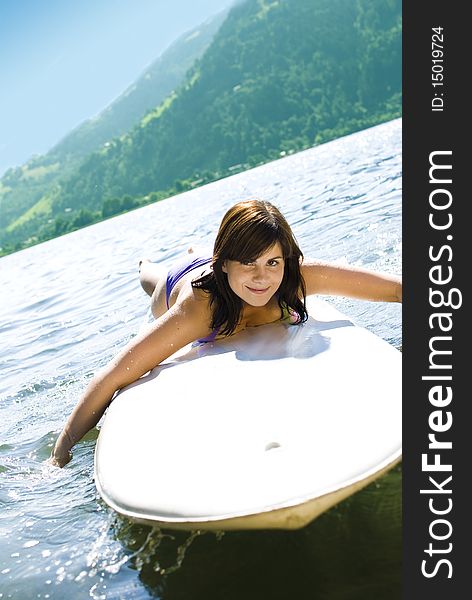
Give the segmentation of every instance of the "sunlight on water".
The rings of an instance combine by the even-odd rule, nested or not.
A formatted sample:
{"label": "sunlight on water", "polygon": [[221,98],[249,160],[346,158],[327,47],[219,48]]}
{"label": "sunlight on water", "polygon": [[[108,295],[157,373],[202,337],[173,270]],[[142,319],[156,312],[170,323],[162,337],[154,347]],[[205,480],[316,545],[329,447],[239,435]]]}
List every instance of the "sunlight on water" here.
{"label": "sunlight on water", "polygon": [[[110,511],[98,497],[93,480],[93,452],[98,430],[94,430],[76,447],[73,462],[61,471],[45,465],[57,433],[90,377],[116,353],[138,330],[148,310],[148,301],[137,280],[137,263],[144,256],[168,265],[191,245],[211,247],[222,215],[232,204],[244,198],[259,196],[278,205],[292,226],[305,256],[360,265],[395,273],[401,273],[401,119],[302,152],[0,259],[0,320],[2,375],[0,386],[0,598],[134,598],[234,598],[270,596],[336,598],[399,598],[401,545],[400,467],[298,532],[244,532],[221,535],[164,532],[133,524]],[[370,329],[397,347],[401,347],[401,306],[332,298],[335,305],[361,325]]]}

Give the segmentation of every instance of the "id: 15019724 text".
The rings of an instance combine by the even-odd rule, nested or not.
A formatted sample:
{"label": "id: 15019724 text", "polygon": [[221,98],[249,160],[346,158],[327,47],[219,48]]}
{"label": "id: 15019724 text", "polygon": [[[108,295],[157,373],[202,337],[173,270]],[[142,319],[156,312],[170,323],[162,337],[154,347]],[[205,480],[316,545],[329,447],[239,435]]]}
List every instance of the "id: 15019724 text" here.
{"label": "id: 15019724 text", "polygon": [[435,112],[442,112],[444,109],[444,27],[433,27],[432,30],[431,42],[432,78],[432,86],[433,94],[431,104],[431,110]]}

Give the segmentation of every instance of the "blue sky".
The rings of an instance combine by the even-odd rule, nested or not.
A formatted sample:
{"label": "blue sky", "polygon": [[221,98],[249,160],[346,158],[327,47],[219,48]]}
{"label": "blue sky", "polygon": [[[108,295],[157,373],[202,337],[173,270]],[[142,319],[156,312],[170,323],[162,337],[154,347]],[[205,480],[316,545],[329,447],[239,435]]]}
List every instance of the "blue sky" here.
{"label": "blue sky", "polygon": [[99,113],[118,96],[180,35],[231,4],[235,0],[0,0],[0,177],[8,167],[21,165],[34,154],[44,154],[72,129],[86,119]]}

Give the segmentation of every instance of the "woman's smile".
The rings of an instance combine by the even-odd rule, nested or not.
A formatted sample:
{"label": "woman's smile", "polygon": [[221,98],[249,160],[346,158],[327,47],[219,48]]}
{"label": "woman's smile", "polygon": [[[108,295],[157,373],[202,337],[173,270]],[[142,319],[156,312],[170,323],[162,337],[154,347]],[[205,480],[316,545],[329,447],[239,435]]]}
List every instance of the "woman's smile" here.
{"label": "woman's smile", "polygon": [[271,287],[261,288],[254,288],[247,286],[246,286],[248,290],[255,294],[260,295],[262,295],[266,293],[270,288]]}
{"label": "woman's smile", "polygon": [[223,271],[228,275],[228,283],[233,292],[239,296],[246,303],[253,306],[264,306],[277,291],[281,284],[284,274],[285,263],[282,248],[278,241],[274,245],[257,258],[252,260],[226,260],[223,266]]}

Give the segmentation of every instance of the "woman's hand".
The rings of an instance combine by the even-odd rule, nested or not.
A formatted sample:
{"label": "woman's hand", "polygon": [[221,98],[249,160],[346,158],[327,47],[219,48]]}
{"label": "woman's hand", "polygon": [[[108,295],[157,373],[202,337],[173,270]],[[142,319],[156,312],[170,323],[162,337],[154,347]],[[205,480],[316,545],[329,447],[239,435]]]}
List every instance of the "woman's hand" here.
{"label": "woman's hand", "polygon": [[70,450],[73,445],[73,441],[70,436],[66,426],[57,439],[53,449],[50,458],[46,461],[49,465],[62,468],[72,459],[72,454]]}
{"label": "woman's hand", "polygon": [[71,461],[72,457],[72,453],[69,451],[66,453],[61,455],[55,453],[54,449],[46,463],[52,466],[61,468]]}

